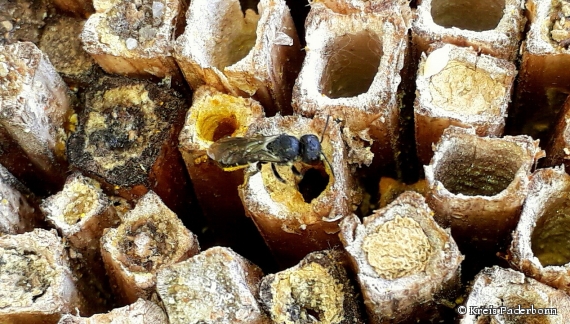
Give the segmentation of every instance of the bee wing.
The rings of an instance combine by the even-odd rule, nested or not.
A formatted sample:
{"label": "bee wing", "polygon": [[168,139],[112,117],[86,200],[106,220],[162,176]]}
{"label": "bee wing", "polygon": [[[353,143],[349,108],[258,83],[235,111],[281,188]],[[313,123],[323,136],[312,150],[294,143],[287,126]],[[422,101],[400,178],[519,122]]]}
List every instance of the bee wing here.
{"label": "bee wing", "polygon": [[207,155],[212,159],[216,161],[223,167],[238,166],[260,161],[263,162],[282,162],[282,159],[267,150],[267,144],[276,139],[280,135],[276,135],[272,136],[261,136],[249,138],[239,137],[229,137],[223,138],[217,141],[210,146],[207,151]]}

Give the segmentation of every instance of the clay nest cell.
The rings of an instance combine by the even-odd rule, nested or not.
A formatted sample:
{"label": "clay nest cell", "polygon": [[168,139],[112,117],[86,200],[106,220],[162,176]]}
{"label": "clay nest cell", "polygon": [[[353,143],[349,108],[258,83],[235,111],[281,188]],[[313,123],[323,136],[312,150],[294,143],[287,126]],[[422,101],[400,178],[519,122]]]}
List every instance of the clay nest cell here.
{"label": "clay nest cell", "polygon": [[162,88],[150,82],[132,80],[125,78],[115,78],[103,77],[84,96],[85,108],[79,115],[79,124],[76,132],[69,137],[67,148],[68,160],[73,165],[97,177],[101,177],[110,183],[123,186],[146,185],[152,168],[160,154],[164,142],[170,137],[173,130],[182,122],[186,107],[186,103],[175,91]]}
{"label": "clay nest cell", "polygon": [[162,223],[147,219],[139,220],[120,228],[118,234],[122,238],[118,243],[118,247],[122,258],[121,262],[127,266],[132,271],[145,271],[150,272],[158,268],[163,264],[169,262],[176,250],[176,246],[170,243],[177,240],[169,224]]}

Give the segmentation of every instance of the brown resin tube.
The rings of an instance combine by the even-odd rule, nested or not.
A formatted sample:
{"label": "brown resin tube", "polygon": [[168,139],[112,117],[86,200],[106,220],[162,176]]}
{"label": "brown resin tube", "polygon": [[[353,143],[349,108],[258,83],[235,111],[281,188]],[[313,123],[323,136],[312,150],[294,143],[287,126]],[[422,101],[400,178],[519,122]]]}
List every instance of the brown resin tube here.
{"label": "brown resin tube", "polygon": [[252,97],[264,105],[267,115],[291,114],[291,91],[301,65],[303,54],[292,18],[284,0],[267,0],[251,1],[258,6],[250,8],[239,6],[245,1],[231,0],[193,0],[187,13],[186,20],[187,26],[185,32],[175,41],[174,54],[188,84],[194,89],[205,84],[238,96]]}
{"label": "brown resin tube", "polygon": [[519,78],[512,111],[513,118],[511,132],[527,134],[546,142],[556,122],[558,113],[570,91],[570,75],[567,69],[570,64],[570,51],[568,47],[570,43],[570,34],[568,30],[570,22],[570,1],[565,0],[543,1],[529,0],[526,4],[527,12],[530,22],[530,28],[526,36],[526,40],[521,47],[522,55]]}
{"label": "brown resin tube", "polygon": [[509,262],[517,269],[529,276],[543,283],[564,291],[570,294],[570,250],[568,244],[570,233],[570,176],[564,172],[564,167],[556,168],[542,169],[534,173],[529,188],[529,192],[524,204],[518,226],[512,234],[513,238],[509,252]]}
{"label": "brown resin tube", "polygon": [[299,264],[289,269],[264,277],[260,285],[260,298],[263,307],[270,316],[273,322],[289,324],[298,323],[311,323],[315,322],[335,324],[364,323],[355,289],[346,271],[346,254],[339,250],[325,250],[308,254]]}
{"label": "brown resin tube", "polygon": [[33,228],[44,225],[42,216],[37,205],[36,199],[33,194],[6,169],[0,163],[0,233],[9,234],[19,234],[33,230]]}
{"label": "brown resin tube", "polygon": [[395,323],[404,321],[415,322],[422,320],[436,322],[438,314],[438,305],[449,304],[449,297],[453,299],[460,282],[460,264],[464,260],[455,242],[448,231],[441,228],[433,219],[433,212],[427,205],[424,198],[416,192],[405,192],[385,208],[377,210],[370,216],[364,218],[363,223],[354,215],[345,218],[341,223],[340,237],[349,256],[360,286],[370,323]]}
{"label": "brown resin tube", "polygon": [[98,182],[76,173],[68,178],[62,191],[44,200],[40,207],[47,220],[69,244],[70,263],[79,279],[80,290],[88,292],[84,294],[91,304],[92,308],[98,307],[97,312],[108,310],[111,294],[101,257],[100,248],[100,240],[105,229],[117,226],[120,221],[114,208],[107,196],[102,191]]}
{"label": "brown resin tube", "polygon": [[[18,145],[33,165],[36,173],[36,178],[41,178],[46,187],[55,188],[64,183],[67,166],[65,159],[66,124],[73,111],[70,105],[67,87],[57,72],[50,63],[48,57],[37,48],[32,42],[20,42],[12,45],[0,46],[0,76],[3,80],[0,90],[0,126],[11,141]],[[25,168],[26,164],[13,166],[17,168]],[[10,170],[13,174],[19,174],[18,170]]]}
{"label": "brown resin tube", "polygon": [[95,62],[91,57],[83,48],[80,37],[80,30],[84,27],[85,20],[59,15],[55,15],[48,20],[41,37],[39,48],[48,56],[50,61],[66,83],[73,90],[77,90],[78,86],[84,88],[95,78],[95,74],[100,71]]}
{"label": "brown resin tube", "polygon": [[422,0],[418,6],[412,28],[412,38],[417,55],[427,51],[430,45],[437,42],[443,42],[461,46],[475,48],[478,52],[510,61],[514,61],[518,54],[519,46],[526,20],[523,15],[524,1],[520,0]]}
{"label": "brown resin tube", "polygon": [[563,107],[560,113],[556,124],[547,146],[546,151],[547,153],[543,164],[550,167],[557,166],[564,164],[566,170],[570,170],[570,97],[568,97],[565,102]]}
{"label": "brown resin tube", "polygon": [[404,62],[404,56],[408,42],[408,23],[409,7],[405,10],[398,6],[378,12],[374,11],[365,12],[357,10],[348,3],[327,1],[311,3],[311,10],[306,21],[307,56],[295,85],[293,95],[293,106],[296,113],[312,118],[315,114],[330,115],[343,123],[343,136],[349,144],[348,163],[371,165],[374,161],[373,170],[394,162],[399,129],[399,110],[398,87],[400,83],[400,75]]}
{"label": "brown resin tube", "polygon": [[0,323],[55,324],[64,313],[87,312],[89,308],[76,288],[72,274],[68,264],[67,255],[61,240],[54,231],[36,229],[32,232],[16,235],[5,235],[0,237],[0,297]]}
{"label": "brown resin tube", "polygon": [[202,86],[194,94],[193,103],[186,117],[186,121],[179,138],[179,148],[186,165],[189,174],[199,203],[203,213],[219,240],[219,244],[232,247],[235,251],[254,260],[256,254],[264,245],[263,241],[251,220],[246,217],[237,189],[243,182],[243,169],[231,170],[224,170],[205,154],[212,143],[227,136],[236,137],[243,137],[251,124],[256,124],[264,115],[263,108],[256,100],[224,94],[209,86]]}
{"label": "brown resin tube", "polygon": [[156,275],[160,269],[171,264],[179,262],[193,256],[199,252],[199,246],[196,236],[186,228],[174,213],[165,206],[157,195],[151,191],[140,199],[134,209],[126,214],[122,224],[117,228],[107,229],[101,240],[101,251],[104,264],[113,286],[121,301],[126,304],[133,303],[139,298],[148,299],[155,293]]}
{"label": "brown resin tube", "polygon": [[182,0],[127,0],[118,2],[111,0],[95,0],[94,5],[96,12],[90,16],[84,26],[81,37],[85,49],[106,72],[132,77],[183,79],[172,55],[171,41],[175,36],[175,31],[178,21],[182,21],[186,6],[186,2]]}
{"label": "brown resin tube", "polygon": [[450,126],[444,132],[435,150],[434,156],[428,166],[424,166],[426,179],[429,187],[427,197],[428,204],[435,212],[435,218],[443,227],[450,227],[454,237],[461,246],[465,244],[475,249],[496,251],[496,246],[502,247],[510,239],[509,235],[518,222],[522,205],[528,191],[529,178],[531,171],[537,160],[543,153],[538,146],[538,142],[527,136],[507,136],[500,138],[479,137],[475,134],[475,130]]}
{"label": "brown resin tube", "polygon": [[58,324],[85,324],[108,323],[144,324],[169,324],[168,317],[161,307],[154,303],[143,299],[139,299],[134,303],[130,305],[112,310],[108,313],[94,315],[88,318],[76,316],[69,314],[62,316]]}
{"label": "brown resin tube", "polygon": [[[492,323],[565,323],[570,316],[570,297],[563,292],[552,288],[530,278],[526,278],[522,273],[509,269],[495,267],[483,269],[474,279],[468,299],[463,309],[467,312],[460,320],[459,324]],[[484,314],[480,313],[486,308],[488,313],[496,312],[498,314]]]}
{"label": "brown resin tube", "polygon": [[120,78],[103,77],[94,83],[84,95],[84,110],[79,114],[77,131],[72,134],[67,144],[67,154],[71,165],[99,182],[107,192],[120,196],[130,201],[135,201],[150,190],[156,192],[166,204],[182,218],[196,218],[195,211],[197,207],[191,203],[192,189],[178,147],[178,136],[183,124],[187,103],[179,94],[172,90],[161,87],[149,82]]}
{"label": "brown resin tube", "polygon": [[268,246],[280,264],[285,267],[295,265],[308,253],[341,245],[337,234],[339,230],[338,224],[342,218],[351,214],[361,199],[361,195],[346,164],[346,153],[338,124],[330,120],[325,131],[326,119],[321,117],[310,119],[298,116],[274,117],[264,119],[251,126],[246,136],[287,134],[299,138],[307,133],[322,137],[322,151],[330,163],[330,167],[325,161],[312,166],[298,162],[293,165],[303,176],[295,176],[291,165],[277,165],[276,170],[284,181],[280,181],[272,170],[270,163],[262,164],[260,172],[256,164],[250,166],[247,170],[244,183],[238,190],[247,215],[252,218]]}
{"label": "brown resin tube", "polygon": [[51,13],[51,1],[47,0],[16,0],[12,1],[0,1],[0,45],[5,45],[17,42],[29,42],[38,43],[45,23],[44,19]]}
{"label": "brown resin tube", "polygon": [[271,322],[256,300],[259,292],[259,284],[263,274],[262,270],[230,249],[222,247],[213,247],[185,261],[165,267],[158,273],[157,282],[157,290],[162,300],[171,324],[208,323],[263,324]]}
{"label": "brown resin tube", "polygon": [[416,146],[420,163],[428,165],[433,154],[432,145],[438,142],[445,128],[451,125],[463,127],[474,127],[478,136],[502,136],[514,81],[516,74],[516,66],[508,61],[485,55],[480,55],[473,49],[442,44],[427,56],[422,56],[416,80],[417,93],[414,105],[414,115]]}

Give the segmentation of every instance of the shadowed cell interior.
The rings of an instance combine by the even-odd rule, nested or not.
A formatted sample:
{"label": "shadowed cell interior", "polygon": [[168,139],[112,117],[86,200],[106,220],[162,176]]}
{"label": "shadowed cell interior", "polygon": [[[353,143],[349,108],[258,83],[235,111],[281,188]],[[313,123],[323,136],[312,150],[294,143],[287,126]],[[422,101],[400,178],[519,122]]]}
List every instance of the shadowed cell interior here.
{"label": "shadowed cell interior", "polygon": [[543,266],[559,266],[570,262],[570,245],[568,244],[570,240],[570,196],[569,192],[570,188],[565,188],[567,189],[562,191],[555,197],[551,198],[542,216],[537,222],[531,236],[531,246],[533,253],[539,260]]}
{"label": "shadowed cell interior", "polygon": [[320,81],[320,85],[321,93],[333,99],[347,97],[353,97],[359,95],[368,91],[375,77],[378,73],[378,68],[383,54],[381,42],[377,35],[366,30],[353,34],[345,34],[334,39],[331,43],[326,46],[326,51],[328,59]]}
{"label": "shadowed cell interior", "polygon": [[233,114],[218,121],[217,126],[215,129],[211,138],[207,138],[207,140],[216,141],[222,138],[230,136],[237,130],[238,126],[236,118]]}
{"label": "shadowed cell interior", "polygon": [[324,168],[315,167],[307,169],[303,176],[303,177],[298,184],[298,190],[302,195],[306,203],[310,203],[313,199],[318,197],[326,188],[328,184],[329,180],[329,176],[326,172]]}
{"label": "shadowed cell interior", "polygon": [[240,5],[244,14],[247,9],[249,9],[254,10],[257,14],[258,12],[259,14],[258,9],[259,0],[240,0]]}
{"label": "shadowed cell interior", "polygon": [[476,142],[472,143],[459,141],[455,141],[454,145],[440,161],[435,171],[435,180],[441,182],[447,190],[454,194],[461,194],[469,196],[474,196],[478,195],[487,196],[494,196],[505,190],[514,179],[517,171],[521,167],[523,152],[521,148],[514,143],[504,142],[492,144],[482,145]]}
{"label": "shadowed cell interior", "polygon": [[505,0],[433,0],[432,3],[431,13],[434,23],[447,28],[454,27],[477,32],[495,29],[498,25],[502,17],[505,6]]}

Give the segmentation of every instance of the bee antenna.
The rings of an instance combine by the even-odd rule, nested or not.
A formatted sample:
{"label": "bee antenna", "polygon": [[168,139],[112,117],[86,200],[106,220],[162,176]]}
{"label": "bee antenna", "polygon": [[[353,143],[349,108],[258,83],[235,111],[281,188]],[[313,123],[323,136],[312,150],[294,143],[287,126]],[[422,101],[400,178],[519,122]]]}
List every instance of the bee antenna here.
{"label": "bee antenna", "polygon": [[325,125],[325,126],[321,135],[320,143],[322,144],[322,140],[323,142],[325,132],[328,126],[329,120],[330,119],[330,115],[327,115],[327,119]]}
{"label": "bee antenna", "polygon": [[324,160],[325,160],[329,167],[334,178],[336,178],[333,167],[332,166],[325,154],[321,152],[321,154]]}

